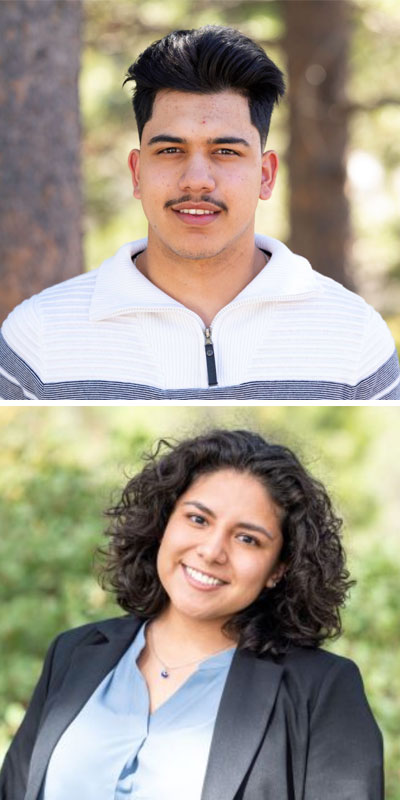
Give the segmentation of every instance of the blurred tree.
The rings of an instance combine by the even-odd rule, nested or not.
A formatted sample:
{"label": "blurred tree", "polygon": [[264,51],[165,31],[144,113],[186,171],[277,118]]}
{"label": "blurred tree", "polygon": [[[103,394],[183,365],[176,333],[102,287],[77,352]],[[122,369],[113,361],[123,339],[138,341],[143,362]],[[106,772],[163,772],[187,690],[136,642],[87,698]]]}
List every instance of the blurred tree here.
{"label": "blurred tree", "polygon": [[347,115],[344,110],[348,73],[349,47],[351,32],[350,5],[347,0],[337,0],[333,3],[325,0],[287,0],[280,4],[286,27],[285,44],[288,67],[290,138],[288,150],[288,163],[290,230],[289,247],[310,260],[314,268],[345,285],[350,285],[348,265],[350,230],[349,205],[345,190],[348,135]]}
{"label": "blurred tree", "polygon": [[20,301],[47,286],[56,283],[82,271],[81,223],[82,213],[79,178],[80,129],[77,83],[80,53],[81,0],[70,2],[66,0],[3,0],[0,4],[2,82],[0,100],[1,191],[0,196],[0,275],[2,289],[0,303],[0,320]]}

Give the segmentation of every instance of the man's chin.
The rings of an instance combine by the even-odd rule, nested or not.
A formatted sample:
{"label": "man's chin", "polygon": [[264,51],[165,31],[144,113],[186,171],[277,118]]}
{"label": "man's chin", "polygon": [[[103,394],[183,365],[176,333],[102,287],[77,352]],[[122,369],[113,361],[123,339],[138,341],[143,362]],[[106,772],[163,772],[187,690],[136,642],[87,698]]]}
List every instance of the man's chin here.
{"label": "man's chin", "polygon": [[174,236],[167,237],[161,236],[159,231],[153,231],[150,227],[148,239],[149,247],[154,247],[155,251],[159,250],[160,254],[164,253],[167,258],[172,255],[176,258],[189,261],[204,261],[216,259],[230,249],[235,246],[243,235],[242,229],[229,238],[218,237],[210,235],[204,235],[196,237]]}
{"label": "man's chin", "polygon": [[165,243],[170,251],[176,256],[182,259],[195,261],[200,260],[209,260],[217,257],[229,247],[228,243],[218,246],[206,246],[204,241],[201,246],[182,247],[178,245],[174,245],[170,243]]}

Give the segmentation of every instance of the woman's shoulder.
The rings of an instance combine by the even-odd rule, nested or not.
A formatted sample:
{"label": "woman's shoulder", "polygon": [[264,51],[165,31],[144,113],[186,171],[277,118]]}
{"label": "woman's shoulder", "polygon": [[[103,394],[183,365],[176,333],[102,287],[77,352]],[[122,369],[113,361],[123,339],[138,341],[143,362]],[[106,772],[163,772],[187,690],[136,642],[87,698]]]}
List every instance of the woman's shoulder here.
{"label": "woman's shoulder", "polygon": [[352,659],[318,647],[292,647],[288,652],[278,657],[277,662],[283,666],[286,671],[292,671],[309,673],[317,675],[333,671],[344,671],[358,669],[355,663]]}
{"label": "woman's shoulder", "polygon": [[55,641],[58,649],[70,649],[81,644],[88,643],[92,643],[106,639],[123,638],[129,639],[136,633],[142,622],[139,618],[133,615],[124,615],[124,616],[109,618],[91,622],[63,631],[57,636]]}
{"label": "woman's shoulder", "polygon": [[355,663],[349,658],[324,649],[320,647],[307,647],[293,646],[286,652],[278,657],[278,662],[288,667],[295,665],[299,667],[303,665],[308,668],[312,668],[325,670],[335,666],[337,667]]}
{"label": "woman's shoulder", "polygon": [[278,662],[283,668],[284,680],[288,683],[297,686],[301,692],[306,692],[309,696],[324,690],[331,691],[336,687],[340,687],[341,691],[347,689],[359,690],[363,688],[362,680],[359,669],[355,662],[351,659],[320,648],[293,647],[290,651],[279,657]]}

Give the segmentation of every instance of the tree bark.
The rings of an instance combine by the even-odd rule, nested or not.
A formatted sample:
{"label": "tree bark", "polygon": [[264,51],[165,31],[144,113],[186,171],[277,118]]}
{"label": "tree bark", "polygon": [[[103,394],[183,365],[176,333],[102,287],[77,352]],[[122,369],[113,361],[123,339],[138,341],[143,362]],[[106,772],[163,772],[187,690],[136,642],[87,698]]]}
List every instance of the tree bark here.
{"label": "tree bark", "polygon": [[346,176],[346,151],[348,136],[345,89],[347,81],[349,44],[351,29],[348,0],[283,0],[282,9],[286,24],[286,49],[288,61],[290,120],[290,141],[288,157],[290,196],[290,247],[310,260],[315,269],[350,287],[349,262],[350,229],[349,206],[345,188]]}
{"label": "tree bark", "polygon": [[81,224],[82,213],[79,166],[80,134],[78,83],[80,43],[81,0],[1,0],[0,7],[2,81],[0,85],[0,167],[1,181],[0,204],[0,319],[20,301],[45,287],[77,274],[83,270]]}

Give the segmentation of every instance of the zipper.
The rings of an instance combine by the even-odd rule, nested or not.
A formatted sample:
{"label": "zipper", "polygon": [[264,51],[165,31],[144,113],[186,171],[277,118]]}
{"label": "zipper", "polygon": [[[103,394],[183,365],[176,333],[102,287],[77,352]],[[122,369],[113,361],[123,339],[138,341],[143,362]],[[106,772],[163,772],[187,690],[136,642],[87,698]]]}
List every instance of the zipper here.
{"label": "zipper", "polygon": [[208,379],[208,386],[214,386],[218,384],[215,359],[214,348],[211,336],[211,327],[206,327],[204,332],[205,338],[205,349],[207,369]]}

